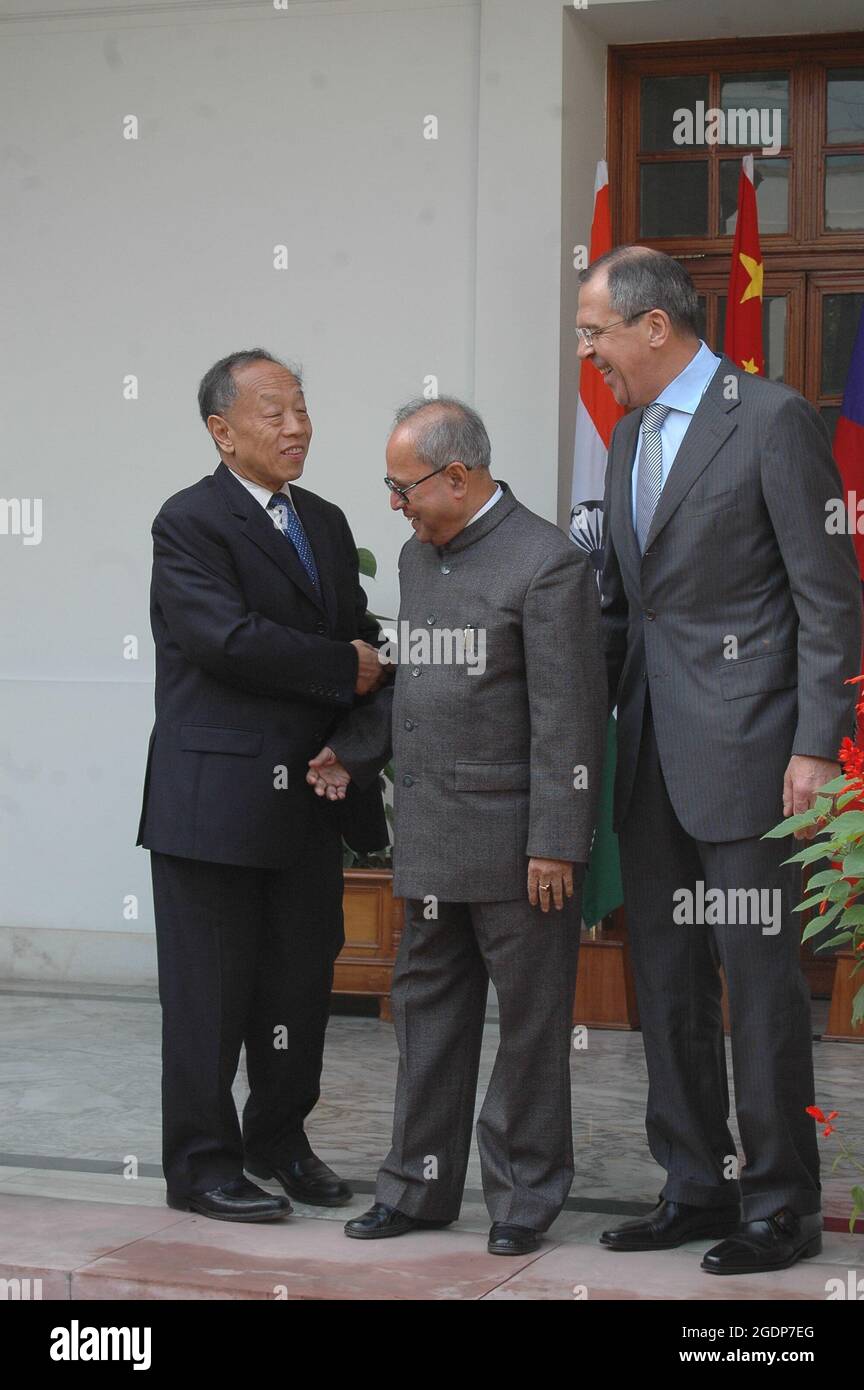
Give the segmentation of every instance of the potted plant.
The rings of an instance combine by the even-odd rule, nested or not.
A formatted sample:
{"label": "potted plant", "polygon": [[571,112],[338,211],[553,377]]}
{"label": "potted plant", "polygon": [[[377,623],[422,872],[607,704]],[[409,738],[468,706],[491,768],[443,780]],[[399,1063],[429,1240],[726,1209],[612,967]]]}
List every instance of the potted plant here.
{"label": "potted plant", "polygon": [[[864,965],[864,764],[864,750],[845,737],[838,753],[842,774],[820,788],[813,808],[788,818],[768,832],[766,838],[793,834],[797,830],[811,830],[814,840],[785,861],[816,869],[809,876],[805,898],[794,910],[813,913],[803,929],[802,941],[825,935],[815,947],[817,951],[836,950],[834,987],[827,1036],[864,1042],[864,980],[857,979]],[[858,1217],[864,1215],[864,1187],[857,1183],[851,1190],[853,1205],[849,1224],[852,1231]],[[846,1163],[864,1174],[864,1164],[843,1143],[831,1169]],[[807,1110],[816,1122],[825,1125],[825,1138],[837,1128],[830,1123],[839,1112],[831,1111],[827,1116],[815,1105]],[[859,718],[864,717],[864,698],[855,706]],[[847,681],[851,685],[864,683],[864,674]]]}

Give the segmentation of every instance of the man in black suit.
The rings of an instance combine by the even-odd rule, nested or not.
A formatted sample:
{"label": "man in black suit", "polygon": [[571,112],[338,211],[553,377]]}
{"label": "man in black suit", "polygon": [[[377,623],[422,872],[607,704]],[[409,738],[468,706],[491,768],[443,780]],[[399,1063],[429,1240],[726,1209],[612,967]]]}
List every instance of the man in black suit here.
{"label": "man in black suit", "polygon": [[[152,628],[156,647],[156,720],[151,738],[138,843],[151,850],[163,1039],[163,1162],[169,1206],[231,1221],[278,1219],[293,1210],[287,1198],[268,1194],[243,1176],[273,1177],[302,1202],[335,1207],[351,1199],[351,1189],[313,1154],[303,1121],[317,1102],[334,961],[343,943],[341,835],[357,850],[379,848],[388,840],[378,785],[339,806],[318,799],[304,781],[308,763],[357,700],[381,684],[377,625],[368,617],[353,537],[340,508],[293,484],[303,471],[312,431],[299,372],[258,349],[224,357],[202,378],[199,409],[222,460],[214,473],[168,499],[153,524]],[[241,1045],[245,1043],[250,1094],[240,1124],[231,1096]]]}

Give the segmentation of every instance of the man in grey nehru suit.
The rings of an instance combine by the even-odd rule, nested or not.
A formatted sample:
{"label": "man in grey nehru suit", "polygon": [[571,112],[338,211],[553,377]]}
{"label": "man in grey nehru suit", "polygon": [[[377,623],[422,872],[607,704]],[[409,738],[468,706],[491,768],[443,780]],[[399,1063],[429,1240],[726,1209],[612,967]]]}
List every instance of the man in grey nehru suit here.
{"label": "man in grey nehru suit", "polygon": [[394,893],[406,899],[406,922],[393,977],[392,1007],[400,1054],[392,1147],[380,1171],[372,1210],[345,1225],[349,1237],[389,1238],[419,1227],[446,1226],[458,1218],[469,1154],[488,981],[495,984],[500,1007],[500,1045],[477,1127],[484,1194],[491,1219],[489,1252],[505,1255],[534,1251],[568,1195],[573,1174],[569,1068],[572,1009],[580,928],[581,884],[590,847],[602,756],[606,710],[595,572],[562,532],[521,505],[507,485],[490,477],[490,443],[483,423],[473,409],[451,398],[413,402],[399,411],[387,449],[387,484],[393,509],[402,512],[415,532],[400,552],[399,658],[394,686],[350,719],[310,765],[309,781],[321,795],[340,796],[352,775],[362,788],[386,761],[392,743],[395,771]]}
{"label": "man in grey nehru suit", "polygon": [[[606,474],[603,621],[611,700],[619,708],[615,822],[619,831],[626,910],[649,1079],[646,1125],[651,1153],[668,1175],[658,1205],[646,1218],[603,1233],[601,1242],[616,1250],[666,1249],[696,1238],[724,1238],[703,1257],[702,1269],[722,1275],[783,1268],[821,1249],[820,1183],[815,1127],[804,1108],[814,1103],[809,994],[799,966],[800,918],[791,912],[799,897],[800,873],[782,863],[794,850],[788,839],[761,839],[780,819],[812,806],[817,788],[838,774],[836,749],[853,727],[854,693],[843,681],[859,670],[861,593],[851,539],[826,534],[826,502],[843,494],[826,431],[817,413],[798,393],[715,356],[697,336],[697,296],[689,276],[674,259],[642,247],[622,247],[597,260],[582,274],[578,313],[580,355],[603,373],[619,403],[631,409],[613,432]],[[718,964],[727,981],[736,1108],[744,1161],[739,1178],[732,1140]]]}

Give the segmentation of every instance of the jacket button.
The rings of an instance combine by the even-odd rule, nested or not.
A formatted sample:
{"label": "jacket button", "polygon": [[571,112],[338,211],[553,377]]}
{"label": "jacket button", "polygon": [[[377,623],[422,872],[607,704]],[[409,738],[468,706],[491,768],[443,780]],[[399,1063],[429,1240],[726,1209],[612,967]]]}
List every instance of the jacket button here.
{"label": "jacket button", "polygon": [[411,719],[406,719],[404,723],[405,730],[411,731],[415,728],[414,723]]}
{"label": "jacket button", "polygon": [[443,563],[440,568],[440,572],[445,575],[449,574],[451,572],[449,566]]}
{"label": "jacket button", "polygon": [[428,615],[426,621],[427,625],[433,625],[435,621],[435,615]]}
{"label": "jacket button", "polygon": [[325,634],[327,631],[327,627],[325,623],[319,622],[316,626],[316,633],[321,634]]}
{"label": "jacket button", "polygon": [[402,780],[404,786],[409,787],[413,785],[413,778],[409,775],[405,775]]}
{"label": "jacket button", "polygon": [[644,615],[645,619],[649,621],[654,621],[656,617],[656,613],[652,610],[645,610]]}
{"label": "jacket button", "polygon": [[421,673],[421,667],[414,666],[411,671],[412,676],[419,677]]}

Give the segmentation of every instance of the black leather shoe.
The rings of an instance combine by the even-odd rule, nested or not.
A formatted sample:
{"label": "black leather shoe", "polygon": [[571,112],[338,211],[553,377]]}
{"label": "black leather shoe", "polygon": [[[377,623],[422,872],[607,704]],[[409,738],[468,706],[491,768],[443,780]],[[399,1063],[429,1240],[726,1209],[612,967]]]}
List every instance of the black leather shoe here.
{"label": "black leather shoe", "polygon": [[202,1194],[191,1194],[187,1197],[175,1197],[169,1194],[167,1198],[168,1206],[178,1210],[190,1211],[219,1220],[243,1222],[260,1222],[274,1220],[290,1215],[293,1209],[286,1198],[269,1194],[248,1181],[244,1176]]}
{"label": "black leather shoe", "polygon": [[741,1223],[737,1232],[706,1252],[701,1263],[701,1269],[714,1274],[742,1274],[786,1269],[800,1259],[810,1258],[820,1253],[822,1248],[822,1212],[803,1215],[784,1208],[770,1217]]}
{"label": "black leather shoe", "polygon": [[656,1250],[674,1248],[692,1240],[703,1238],[720,1238],[733,1233],[740,1225],[740,1210],[737,1206],[711,1207],[697,1206],[661,1200],[656,1208],[646,1217],[603,1232],[599,1238],[600,1243],[613,1250],[626,1251]]}
{"label": "black leather shoe", "polygon": [[344,1229],[347,1236],[360,1239],[374,1239],[398,1236],[414,1229],[437,1229],[452,1225],[451,1221],[422,1219],[413,1217],[383,1203],[375,1203],[368,1211],[346,1223]]}
{"label": "black leather shoe", "polygon": [[353,1199],[353,1190],[315,1154],[305,1157],[285,1162],[270,1163],[266,1160],[248,1159],[243,1163],[246,1171],[263,1180],[276,1179],[291,1197],[308,1205],[333,1207],[345,1205]]}
{"label": "black leather shoe", "polygon": [[541,1243],[541,1235],[534,1229],[495,1221],[491,1226],[487,1248],[489,1253],[501,1255],[521,1255],[533,1252],[539,1248]]}

